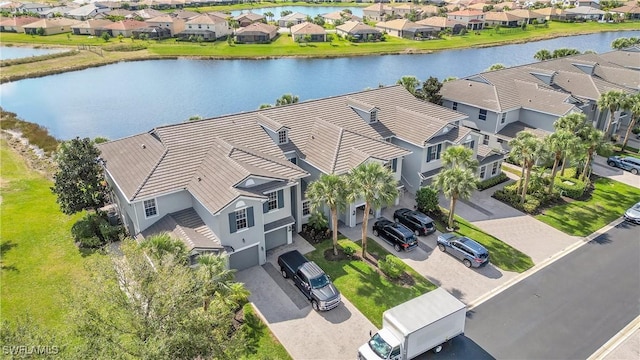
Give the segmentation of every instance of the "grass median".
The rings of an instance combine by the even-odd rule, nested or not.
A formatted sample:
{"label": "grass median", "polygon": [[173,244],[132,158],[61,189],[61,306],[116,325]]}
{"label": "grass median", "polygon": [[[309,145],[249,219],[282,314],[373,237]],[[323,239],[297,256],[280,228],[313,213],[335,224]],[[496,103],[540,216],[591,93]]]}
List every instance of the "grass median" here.
{"label": "grass median", "polygon": [[608,178],[598,178],[594,184],[595,188],[588,200],[580,201],[574,201],[547,209],[535,217],[539,220],[570,235],[577,236],[588,236],[621,216],[625,211],[640,200],[640,189]]}
{"label": "grass median", "polygon": [[[356,257],[340,260],[327,260],[324,255],[326,251],[332,251],[332,241],[329,239],[313,245],[317,249],[305,255],[311,260],[316,262],[332,279],[335,285],[346,298],[368,319],[379,328],[382,326],[382,313],[386,310],[434,289],[437,287],[408,266],[404,269],[413,279],[413,285],[404,285],[390,280],[382,274],[369,262]],[[370,238],[367,244],[369,256],[381,259],[390,253]],[[356,254],[361,254],[360,242],[354,242],[340,235],[339,243],[356,249]]]}

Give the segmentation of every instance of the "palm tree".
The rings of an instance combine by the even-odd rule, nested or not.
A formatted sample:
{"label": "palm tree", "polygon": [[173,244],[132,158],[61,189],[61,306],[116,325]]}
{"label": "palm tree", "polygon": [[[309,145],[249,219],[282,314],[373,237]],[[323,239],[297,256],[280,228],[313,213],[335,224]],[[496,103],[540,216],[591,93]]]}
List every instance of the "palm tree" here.
{"label": "palm tree", "polygon": [[455,168],[470,169],[474,174],[477,170],[478,165],[478,161],[473,158],[473,150],[468,147],[461,145],[448,147],[442,154],[442,163],[445,168]]}
{"label": "palm tree", "polygon": [[494,71],[504,69],[507,67],[505,65],[500,63],[496,63],[496,64],[491,65],[489,69],[486,71]]}
{"label": "palm tree", "polygon": [[153,235],[145,239],[140,245],[144,249],[145,249],[154,260],[161,262],[168,256],[173,257],[178,263],[186,263],[188,253],[185,245],[181,240],[174,238],[168,233],[162,233]]}
{"label": "palm tree", "polygon": [[343,211],[346,207],[347,203],[346,199],[347,195],[347,190],[345,178],[335,174],[324,174],[318,179],[310,184],[306,191],[306,196],[309,200],[312,207],[317,210],[325,205],[329,207],[331,215],[331,222],[333,238],[333,245],[334,255],[338,255],[337,248],[338,244],[337,240],[338,226],[338,211]]}
{"label": "palm tree", "polygon": [[398,195],[397,182],[392,172],[381,164],[377,162],[371,162],[362,164],[352,170],[348,178],[348,187],[350,190],[347,199],[350,203],[363,198],[365,202],[364,217],[362,225],[362,257],[366,258],[367,233],[368,223],[368,215],[372,208],[376,209],[392,203]]}
{"label": "palm tree", "polygon": [[419,85],[419,80],[414,76],[404,76],[398,80],[397,84],[401,85],[408,91],[415,96]]}
{"label": "palm tree", "polygon": [[276,100],[276,106],[286,105],[290,104],[297,103],[299,100],[298,96],[290,94],[284,94],[280,98]]}
{"label": "palm tree", "polygon": [[521,162],[524,176],[524,180],[522,183],[521,203],[524,203],[526,197],[528,184],[530,179],[531,171],[542,150],[543,146],[543,142],[533,134],[526,131],[522,131],[517,134],[516,138],[512,139],[509,143],[512,152],[517,153]]}
{"label": "palm tree", "polygon": [[272,20],[270,21],[273,21],[274,13],[269,11],[267,13],[266,11],[263,15],[270,19]]}
{"label": "palm tree", "polygon": [[576,146],[577,137],[573,134],[565,130],[558,130],[545,138],[546,147],[552,154],[554,159],[554,163],[552,167],[552,172],[547,192],[551,194],[554,185],[554,181],[558,170],[558,164],[565,157],[568,150]]}
{"label": "palm tree", "polygon": [[592,160],[595,153],[608,151],[611,147],[611,143],[606,140],[605,132],[596,129],[592,126],[588,126],[583,128],[583,129],[579,135],[582,143],[586,151],[586,158],[584,167],[580,177],[581,180],[585,181]]}
{"label": "palm tree", "polygon": [[612,90],[602,94],[598,100],[597,105],[602,109],[608,109],[609,111],[608,119],[604,131],[605,135],[608,135],[612,121],[613,121],[615,110],[616,112],[623,103],[625,98],[625,94],[620,91]]}
{"label": "palm tree", "polygon": [[542,49],[535,53],[534,58],[535,59],[541,61],[548,60],[552,58],[552,55],[550,51],[546,49]]}
{"label": "palm tree", "polygon": [[235,305],[236,308],[248,298],[248,291],[242,286],[235,285],[234,276],[235,270],[228,269],[226,259],[220,255],[208,254],[203,254],[198,257],[198,267],[196,270],[196,276],[201,285],[200,290],[202,293],[204,310],[207,311],[213,298],[217,297],[226,302]]}
{"label": "palm tree", "polygon": [[562,48],[553,51],[552,56],[552,58],[556,59],[557,58],[568,57],[566,56],[576,55],[580,54],[580,51],[576,49]]}
{"label": "palm tree", "polygon": [[[577,135],[582,127],[586,126],[586,115],[581,113],[572,113],[556,120],[553,125],[556,131],[564,130],[575,135]],[[569,157],[576,152],[572,150],[577,150],[577,146],[575,147],[568,147],[565,151],[563,155],[561,171],[560,175],[564,176],[565,169],[568,161]]]}
{"label": "palm tree", "polygon": [[448,221],[448,229],[453,229],[454,225],[454,218],[456,201],[459,199],[469,199],[477,186],[476,184],[477,178],[472,170],[458,167],[453,167],[441,171],[434,179],[434,185],[443,192],[446,197],[450,199],[450,205]]}
{"label": "palm tree", "polygon": [[640,117],[640,92],[633,95],[626,95],[625,100],[623,107],[631,113],[631,118],[628,125],[627,131],[626,131],[622,146],[622,151],[626,147],[628,140],[633,129],[636,125],[638,120]]}

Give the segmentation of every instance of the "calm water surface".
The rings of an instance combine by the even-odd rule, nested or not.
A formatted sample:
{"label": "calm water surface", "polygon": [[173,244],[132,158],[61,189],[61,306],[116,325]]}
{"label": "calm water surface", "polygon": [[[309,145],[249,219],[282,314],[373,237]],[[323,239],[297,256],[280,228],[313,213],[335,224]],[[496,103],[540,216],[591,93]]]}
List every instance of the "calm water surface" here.
{"label": "calm water surface", "polygon": [[4,60],[22,58],[34,56],[38,56],[67,51],[66,49],[48,49],[25,47],[14,47],[0,46],[0,60]]}
{"label": "calm water surface", "polygon": [[461,77],[484,71],[496,63],[512,66],[535,62],[533,55],[541,49],[576,48],[581,51],[592,50],[599,53],[611,51],[610,44],[615,38],[637,36],[639,32],[627,31],[568,37],[529,43],[488,48],[445,51],[431,54],[371,56],[331,59],[220,60],[164,60],[121,63],[112,65],[0,85],[0,106],[19,115],[23,119],[43,125],[55,136],[62,139],[102,136],[115,139],[147,131],[160,125],[182,122],[194,115],[208,117],[253,110],[266,103],[273,104],[282,94],[289,93],[299,96],[300,101],[337,95],[393,84],[404,75],[414,75],[422,81],[432,76],[442,79],[453,76]]}
{"label": "calm water surface", "polygon": [[274,20],[277,20],[282,17],[281,14],[282,11],[290,11],[295,14],[296,12],[311,16],[312,18],[316,16],[346,9],[351,10],[352,14],[362,18],[363,14],[362,7],[349,7],[323,6],[319,7],[299,6],[283,6],[281,7],[259,8],[248,10],[242,10],[230,11],[231,15],[236,16],[242,13],[246,13],[250,12],[263,15],[267,12],[270,12],[274,14]]}

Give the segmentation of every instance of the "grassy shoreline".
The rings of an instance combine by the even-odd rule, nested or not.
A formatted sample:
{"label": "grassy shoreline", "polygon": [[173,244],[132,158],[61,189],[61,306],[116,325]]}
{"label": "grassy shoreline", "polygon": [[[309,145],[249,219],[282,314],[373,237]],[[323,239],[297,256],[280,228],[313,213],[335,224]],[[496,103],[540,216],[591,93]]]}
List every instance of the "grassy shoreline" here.
{"label": "grassy shoreline", "polygon": [[[470,33],[463,36],[447,37],[438,40],[420,41],[401,39],[388,36],[387,41],[375,43],[352,43],[343,39],[336,39],[331,42],[303,44],[297,44],[288,36],[283,34],[270,44],[229,44],[225,41],[203,44],[176,41],[172,39],[144,42],[146,49],[134,51],[103,51],[99,54],[79,49],[78,54],[61,58],[38,61],[36,66],[26,64],[3,66],[0,78],[0,83],[45,76],[106,65],[124,61],[133,61],[183,58],[207,60],[301,58],[331,58],[403,54],[421,54],[447,50],[467,48],[481,48],[530,42],[562,37],[613,31],[629,31],[638,30],[638,22],[614,24],[586,23],[579,24],[553,23],[547,28],[541,27],[523,31],[497,33],[493,30],[484,30],[478,33]],[[99,38],[75,37],[62,34],[43,37],[18,34],[4,33],[0,45],[7,46],[63,47],[76,48],[81,45],[89,45],[105,49],[119,43],[114,39],[107,42]],[[131,44],[132,40],[124,39],[121,44]],[[135,40],[133,44],[142,44],[142,40]]]}

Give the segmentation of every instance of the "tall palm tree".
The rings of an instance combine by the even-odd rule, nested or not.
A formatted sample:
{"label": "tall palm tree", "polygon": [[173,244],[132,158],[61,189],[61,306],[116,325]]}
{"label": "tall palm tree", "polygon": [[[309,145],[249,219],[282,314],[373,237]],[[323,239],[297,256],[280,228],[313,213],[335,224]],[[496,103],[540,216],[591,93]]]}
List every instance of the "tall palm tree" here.
{"label": "tall palm tree", "polygon": [[631,117],[623,142],[622,147],[623,151],[626,146],[631,133],[633,129],[636,125],[638,120],[640,117],[640,92],[635,94],[626,96],[625,101],[623,107],[631,113]]}
{"label": "tall palm tree", "polygon": [[554,181],[558,170],[558,164],[564,158],[567,151],[576,146],[577,136],[568,131],[564,130],[558,130],[545,138],[546,148],[552,153],[554,161],[552,168],[552,172],[547,192],[551,194],[554,185]]}
{"label": "tall palm tree", "polygon": [[552,55],[550,51],[546,49],[542,49],[540,50],[534,54],[534,59],[541,61],[548,60],[552,58]]}
{"label": "tall palm tree", "polygon": [[140,245],[154,260],[161,262],[168,256],[170,256],[174,258],[176,262],[182,263],[186,262],[188,253],[186,247],[182,241],[173,237],[167,232],[150,236],[140,243]]}
{"label": "tall palm tree", "polygon": [[306,196],[309,200],[312,207],[316,210],[325,205],[329,207],[331,220],[333,239],[333,245],[334,255],[337,255],[338,223],[338,211],[345,210],[347,203],[347,188],[345,178],[341,176],[333,174],[324,174],[318,179],[310,184],[306,191]]}
{"label": "tall palm tree", "polygon": [[280,98],[276,100],[276,106],[286,105],[296,103],[298,103],[299,99],[298,96],[290,94],[285,94],[280,97]]}
{"label": "tall palm tree", "polygon": [[524,177],[522,184],[521,203],[525,202],[526,195],[531,173],[531,170],[535,164],[543,149],[543,142],[533,134],[526,131],[522,131],[517,134],[516,138],[512,139],[509,143],[512,152],[515,152],[519,156],[522,166]]}
{"label": "tall palm tree", "polygon": [[381,164],[377,162],[372,162],[368,163],[364,163],[353,169],[349,175],[348,180],[349,195],[348,198],[349,203],[363,198],[365,202],[364,217],[362,225],[362,257],[366,258],[368,219],[368,215],[372,208],[375,209],[391,204],[398,196],[397,182],[392,172]]}
{"label": "tall palm tree", "polygon": [[586,157],[584,167],[581,174],[580,179],[584,181],[586,180],[587,175],[594,153],[609,151],[611,147],[611,143],[606,140],[605,132],[595,129],[592,125],[587,127],[583,128],[579,136],[586,152]]}
{"label": "tall palm tree", "polygon": [[476,183],[477,178],[472,170],[459,167],[453,167],[441,171],[434,179],[434,185],[443,192],[446,197],[450,199],[450,205],[448,221],[448,228],[453,230],[454,222],[455,206],[458,199],[466,199],[470,198],[473,192],[477,187]]}
{"label": "tall palm tree", "polygon": [[397,84],[401,85],[408,91],[415,96],[417,90],[420,83],[418,79],[414,76],[402,76],[397,82]]}
{"label": "tall palm tree", "polygon": [[[572,113],[557,119],[553,124],[556,131],[564,130],[577,136],[577,135],[582,127],[587,126],[586,121],[586,115],[582,113]],[[568,160],[571,156],[575,154],[575,150],[579,150],[578,147],[567,147],[563,154],[562,165],[560,175],[563,176],[565,171]]]}
{"label": "tall palm tree", "polygon": [[474,173],[477,169],[478,165],[478,161],[473,157],[473,150],[468,147],[461,145],[448,147],[442,154],[442,163],[445,168],[458,168],[469,169]]}
{"label": "tall palm tree", "polygon": [[605,135],[608,135],[612,121],[613,121],[615,110],[616,112],[625,101],[625,94],[620,91],[612,90],[602,94],[597,101],[597,105],[602,109],[608,109],[609,111],[608,119],[606,123],[604,131]]}

